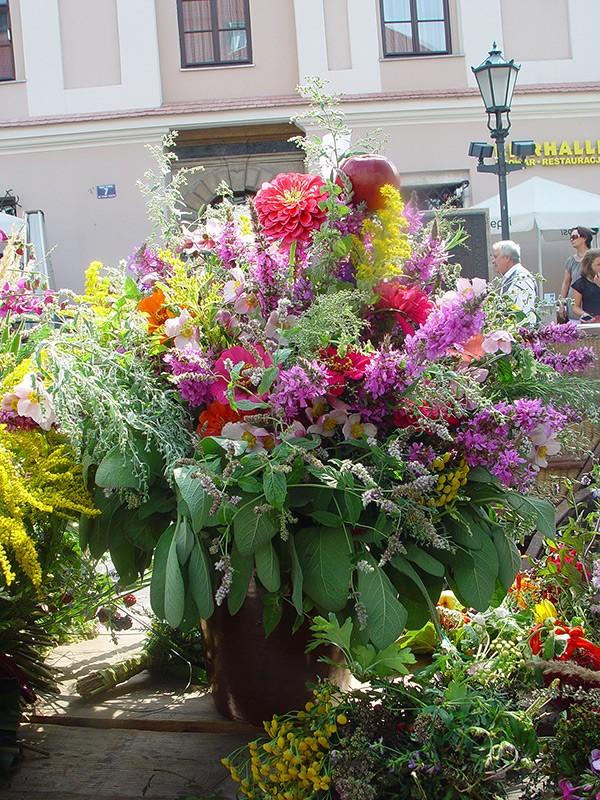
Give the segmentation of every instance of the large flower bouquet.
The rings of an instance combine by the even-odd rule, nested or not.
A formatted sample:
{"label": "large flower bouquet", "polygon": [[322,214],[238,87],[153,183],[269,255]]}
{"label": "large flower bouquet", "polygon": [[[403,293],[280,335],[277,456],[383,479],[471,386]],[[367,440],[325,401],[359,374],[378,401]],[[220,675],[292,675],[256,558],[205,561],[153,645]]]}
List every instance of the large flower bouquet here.
{"label": "large flower bouquet", "polygon": [[[587,408],[596,407],[595,386],[572,375],[589,361],[589,353],[564,363],[551,358],[551,343],[575,332],[553,326],[531,333],[521,328],[522,316],[481,279],[464,280],[447,253],[454,235],[443,221],[425,226],[418,212],[403,203],[394,166],[372,154],[336,163],[329,180],[312,174],[282,174],[263,186],[245,209],[224,201],[184,226],[158,202],[152,206],[164,223],[164,248],[146,243],[131,256],[124,271],[103,272],[98,262],[88,269],[85,293],[58,311],[31,355],[35,366],[27,380],[5,388],[4,404],[17,425],[28,419],[66,434],[76,449],[100,515],[81,519],[81,543],[96,556],[108,551],[125,585],[153,564],[152,605],[171,625],[194,624],[225,602],[232,615],[240,609],[253,576],[265,590],[265,632],[277,626],[285,602],[300,615],[334,614],[352,626],[354,639],[370,652],[390,647],[406,627],[420,628],[446,582],[466,606],[482,609],[512,584],[520,559],[515,541],[534,527],[549,535],[553,528],[553,506],[528,492],[548,455],[558,451],[565,427]],[[178,175],[166,194],[171,203],[182,180]]]}

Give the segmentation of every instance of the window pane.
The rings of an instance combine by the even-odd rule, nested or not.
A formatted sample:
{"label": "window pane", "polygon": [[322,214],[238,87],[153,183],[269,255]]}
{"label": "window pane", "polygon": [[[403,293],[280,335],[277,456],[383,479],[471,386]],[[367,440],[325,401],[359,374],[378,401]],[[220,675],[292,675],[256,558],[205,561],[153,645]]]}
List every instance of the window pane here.
{"label": "window pane", "polygon": [[0,7],[0,40],[8,40],[7,32],[9,27],[8,22],[8,12],[6,8]]}
{"label": "window pane", "polygon": [[246,36],[246,31],[221,31],[219,34],[221,58],[221,62],[236,61],[245,61],[249,60]]}
{"label": "window pane", "polygon": [[15,78],[12,51],[12,47],[0,47],[0,80],[14,80]]}
{"label": "window pane", "polygon": [[185,0],[182,3],[182,15],[184,32],[201,30],[206,31],[212,28],[210,4],[210,0]]}
{"label": "window pane", "polygon": [[218,25],[219,29],[245,28],[247,24],[245,17],[245,4],[244,0],[218,0],[217,6],[218,8]]}
{"label": "window pane", "polygon": [[417,16],[419,21],[428,20],[443,20],[445,16],[443,0],[417,0]]}
{"label": "window pane", "polygon": [[410,4],[410,0],[384,0],[383,5],[384,22],[389,21],[410,21],[411,17]]}
{"label": "window pane", "polygon": [[397,54],[410,53],[414,52],[414,45],[412,37],[412,29],[410,23],[389,23],[385,25],[385,52],[388,54],[392,53]]}
{"label": "window pane", "polygon": [[185,46],[185,60],[186,64],[212,63],[215,61],[212,37],[212,33],[194,33],[190,34],[185,34],[184,38]]}
{"label": "window pane", "polygon": [[443,22],[426,22],[418,24],[418,31],[420,48],[420,52],[446,52],[446,37],[445,26]]}

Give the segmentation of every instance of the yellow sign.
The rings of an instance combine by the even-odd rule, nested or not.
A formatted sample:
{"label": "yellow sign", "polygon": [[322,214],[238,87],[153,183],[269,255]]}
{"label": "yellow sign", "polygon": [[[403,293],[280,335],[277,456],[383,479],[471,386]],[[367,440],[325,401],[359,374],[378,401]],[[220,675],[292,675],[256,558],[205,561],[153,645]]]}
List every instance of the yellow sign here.
{"label": "yellow sign", "polygon": [[[525,165],[530,166],[565,166],[596,165],[600,164],[600,139],[588,139],[584,140],[556,140],[537,142],[535,146],[535,155],[525,159]],[[520,160],[514,157],[509,145],[507,161],[511,163],[520,163]]]}

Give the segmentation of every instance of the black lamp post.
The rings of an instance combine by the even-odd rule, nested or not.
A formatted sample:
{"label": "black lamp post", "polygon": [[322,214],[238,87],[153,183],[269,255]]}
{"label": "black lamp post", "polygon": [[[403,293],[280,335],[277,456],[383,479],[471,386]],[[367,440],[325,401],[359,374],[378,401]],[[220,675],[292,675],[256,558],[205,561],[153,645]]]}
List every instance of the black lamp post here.
{"label": "black lamp post", "polygon": [[513,146],[513,154],[522,159],[520,164],[506,164],[505,142],[511,125],[510,118],[512,98],[520,66],[512,60],[506,61],[501,51],[494,42],[488,58],[477,67],[472,67],[488,116],[487,124],[491,137],[496,143],[497,162],[493,164],[484,164],[483,159],[491,156],[493,152],[492,146],[485,143],[472,142],[468,154],[478,158],[477,171],[498,174],[502,238],[510,239],[506,175],[510,172],[521,169],[525,166],[524,158],[534,154],[536,145],[531,141],[515,142]]}

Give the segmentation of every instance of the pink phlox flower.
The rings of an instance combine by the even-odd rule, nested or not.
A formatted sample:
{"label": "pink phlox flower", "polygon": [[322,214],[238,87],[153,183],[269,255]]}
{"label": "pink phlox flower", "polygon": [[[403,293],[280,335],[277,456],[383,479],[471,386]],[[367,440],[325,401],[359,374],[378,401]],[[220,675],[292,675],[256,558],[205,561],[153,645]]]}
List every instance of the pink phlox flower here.
{"label": "pink phlox flower", "polygon": [[262,452],[266,450],[271,450],[276,443],[273,434],[264,428],[258,427],[246,422],[228,422],[223,427],[221,433],[221,437],[236,441],[243,441],[247,443],[247,452]]}
{"label": "pink phlox flower", "polygon": [[371,423],[365,423],[361,422],[361,415],[358,413],[354,413],[349,416],[343,426],[342,431],[345,439],[350,439],[371,438],[375,437],[377,430],[376,426]]}
{"label": "pink phlox flower", "polygon": [[44,430],[48,431],[56,422],[56,417],[51,397],[37,376],[33,373],[29,373],[23,379],[12,391],[3,397],[1,405],[3,411],[12,411],[22,417],[30,418]]}
{"label": "pink phlox flower", "polygon": [[512,349],[512,344],[515,340],[510,332],[502,330],[497,330],[487,334],[483,340],[482,345],[483,350],[488,354],[492,354],[500,351],[506,354],[510,353]]}
{"label": "pink phlox flower", "polygon": [[[309,426],[307,433],[315,433],[327,438],[334,436],[338,427],[343,426],[347,423],[348,416],[345,410],[341,409],[336,409],[319,417],[315,423]],[[360,415],[353,415],[356,416],[360,418]]]}
{"label": "pink phlox flower", "polygon": [[534,448],[533,455],[534,464],[540,467],[548,467],[547,455],[556,455],[561,450],[561,446],[548,424],[540,423],[529,433],[529,438]]}

